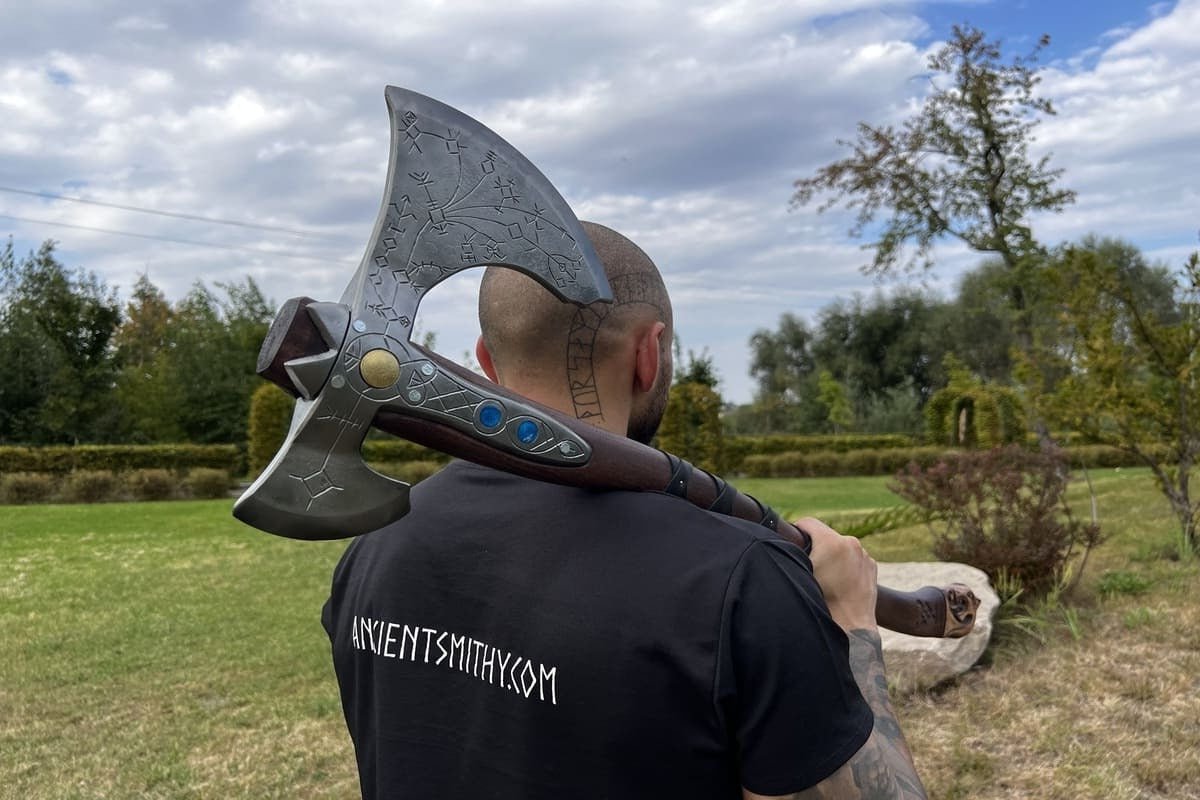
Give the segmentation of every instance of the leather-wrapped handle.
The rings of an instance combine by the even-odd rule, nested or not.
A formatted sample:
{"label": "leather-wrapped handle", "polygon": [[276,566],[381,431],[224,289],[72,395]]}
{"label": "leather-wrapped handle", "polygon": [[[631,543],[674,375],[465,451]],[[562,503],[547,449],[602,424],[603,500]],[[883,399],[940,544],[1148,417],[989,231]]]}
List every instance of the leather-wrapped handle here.
{"label": "leather-wrapped handle", "polygon": [[[698,506],[765,525],[807,550],[812,546],[807,536],[749,495],[738,492],[721,479],[661,451],[577,420],[553,409],[541,409],[572,430],[593,449],[587,464],[569,466],[532,462],[493,447],[448,425],[389,411],[378,412],[372,424],[380,430],[449,455],[522,476],[571,486],[647,491],[669,491]],[[928,587],[912,592],[903,592],[880,586],[875,614],[879,625],[901,633],[929,637],[962,637],[971,631],[979,600],[961,583],[944,588]],[[322,352],[326,346],[304,308],[313,300],[295,297],[283,306],[265,340],[257,365],[258,373],[294,395],[298,394],[283,364],[289,360]],[[531,402],[436,354],[411,343],[407,344],[463,381],[485,387],[488,394]]]}

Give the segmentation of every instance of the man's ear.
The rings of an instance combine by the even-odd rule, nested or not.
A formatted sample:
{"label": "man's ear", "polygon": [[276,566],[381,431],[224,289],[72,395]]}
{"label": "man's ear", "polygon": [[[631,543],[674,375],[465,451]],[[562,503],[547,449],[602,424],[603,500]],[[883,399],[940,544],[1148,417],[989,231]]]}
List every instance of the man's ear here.
{"label": "man's ear", "polygon": [[635,355],[634,388],[638,391],[645,393],[652,390],[659,375],[661,351],[660,346],[662,337],[665,335],[666,325],[659,320],[646,329],[637,341],[637,347]]}
{"label": "man's ear", "polygon": [[475,356],[479,365],[489,379],[495,383],[499,383],[494,363],[491,355],[485,344],[482,336],[477,338],[475,350]]}

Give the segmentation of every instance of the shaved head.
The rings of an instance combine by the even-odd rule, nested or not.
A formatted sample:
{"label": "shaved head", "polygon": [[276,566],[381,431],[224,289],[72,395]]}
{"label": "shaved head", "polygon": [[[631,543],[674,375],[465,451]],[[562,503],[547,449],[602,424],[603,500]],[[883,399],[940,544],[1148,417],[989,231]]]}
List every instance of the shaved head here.
{"label": "shaved head", "polygon": [[666,372],[660,398],[652,397],[635,407],[630,419],[629,436],[648,441],[656,428],[670,381],[671,306],[661,275],[651,259],[636,244],[615,231],[594,223],[581,223],[603,265],[613,293],[613,303],[599,302],[583,307],[564,302],[537,281],[513,269],[493,266],[485,271],[479,297],[479,315],[482,337],[502,384],[518,386],[526,383],[568,390],[576,418],[603,417],[602,393],[606,390],[596,378],[610,360],[625,352],[634,338],[648,326],[661,322],[667,328],[662,340],[662,367]]}

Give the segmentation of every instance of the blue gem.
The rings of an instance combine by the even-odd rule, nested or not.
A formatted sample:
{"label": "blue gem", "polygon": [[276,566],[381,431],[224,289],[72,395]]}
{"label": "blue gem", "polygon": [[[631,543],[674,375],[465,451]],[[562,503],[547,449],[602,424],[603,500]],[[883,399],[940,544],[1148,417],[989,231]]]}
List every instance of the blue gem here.
{"label": "blue gem", "polygon": [[500,408],[495,405],[486,405],[479,411],[479,422],[484,428],[491,429],[497,428],[501,423],[503,418],[503,414]]}
{"label": "blue gem", "polygon": [[517,437],[523,444],[531,444],[538,438],[539,428],[536,422],[527,419],[522,421],[517,428]]}

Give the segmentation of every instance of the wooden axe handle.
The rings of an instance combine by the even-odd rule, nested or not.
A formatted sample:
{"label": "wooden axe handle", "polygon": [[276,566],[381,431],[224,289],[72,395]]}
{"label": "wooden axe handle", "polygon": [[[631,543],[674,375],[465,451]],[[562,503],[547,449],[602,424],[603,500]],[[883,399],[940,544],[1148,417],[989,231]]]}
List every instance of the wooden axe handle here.
{"label": "wooden axe handle", "polygon": [[[526,477],[572,486],[661,492],[671,484],[678,461],[663,452],[572,418],[552,409],[543,409],[586,441],[593,450],[588,463],[576,466],[559,466],[531,462],[492,447],[456,429],[432,421],[385,410],[376,415],[373,425],[386,432],[458,458]],[[962,637],[972,630],[978,601],[970,589],[960,583],[943,588],[928,586],[910,593],[879,586],[875,617],[881,626],[901,633],[929,637]],[[268,334],[258,361],[258,373],[294,395],[298,394],[282,364],[290,359],[319,353],[326,347],[307,313],[300,313],[310,300],[300,297],[285,304]],[[725,483],[698,468],[687,482],[684,498],[703,509],[712,507]],[[730,488],[723,513],[761,523],[769,510],[753,498]],[[437,354],[409,343],[441,368],[473,384],[483,384],[486,379]],[[808,550],[812,542],[787,520],[775,520],[774,529],[783,537]],[[530,400],[487,381],[489,392],[526,403]]]}

